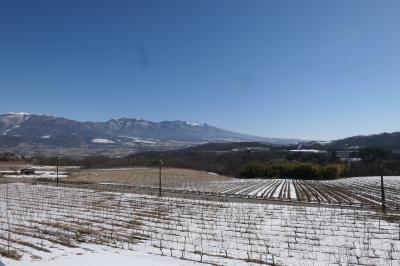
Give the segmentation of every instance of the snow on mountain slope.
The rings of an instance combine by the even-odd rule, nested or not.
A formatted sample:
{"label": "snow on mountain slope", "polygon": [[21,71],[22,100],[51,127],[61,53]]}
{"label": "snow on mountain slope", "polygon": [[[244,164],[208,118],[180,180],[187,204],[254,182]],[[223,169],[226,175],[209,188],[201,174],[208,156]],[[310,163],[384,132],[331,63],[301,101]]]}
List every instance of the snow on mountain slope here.
{"label": "snow on mountain slope", "polygon": [[11,131],[14,129],[19,128],[21,123],[25,122],[27,120],[31,117],[31,114],[27,113],[19,112],[21,113],[8,113],[1,115],[0,116],[0,131],[1,135],[6,135]]}

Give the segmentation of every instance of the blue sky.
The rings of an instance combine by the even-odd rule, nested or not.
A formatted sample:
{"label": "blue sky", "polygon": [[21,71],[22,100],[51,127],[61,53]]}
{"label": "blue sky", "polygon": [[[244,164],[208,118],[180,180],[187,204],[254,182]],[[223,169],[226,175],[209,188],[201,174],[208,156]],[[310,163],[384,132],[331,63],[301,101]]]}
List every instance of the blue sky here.
{"label": "blue sky", "polygon": [[313,139],[333,139],[353,135],[400,131],[400,26],[400,1],[338,0],[333,1],[245,0],[190,0],[102,1],[98,0],[40,1],[2,0],[0,6],[0,112],[21,111],[36,113],[49,113],[74,119],[99,121],[120,117],[138,117],[155,121],[170,120],[184,120],[204,122],[235,131],[262,136]]}

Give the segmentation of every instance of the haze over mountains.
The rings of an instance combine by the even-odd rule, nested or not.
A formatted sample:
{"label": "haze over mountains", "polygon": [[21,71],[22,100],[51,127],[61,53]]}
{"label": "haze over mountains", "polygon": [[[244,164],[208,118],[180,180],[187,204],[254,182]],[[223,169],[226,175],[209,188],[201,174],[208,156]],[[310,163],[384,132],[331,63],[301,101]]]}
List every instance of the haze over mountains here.
{"label": "haze over mountains", "polygon": [[166,150],[209,142],[259,141],[264,142],[272,142],[280,144],[294,144],[302,141],[295,139],[265,138],[238,133],[212,126],[205,123],[200,123],[181,121],[163,121],[159,123],[140,119],[122,118],[109,120],[105,122],[82,122],[55,116],[23,113],[8,113],[0,115],[0,151],[9,151],[25,155],[43,154],[50,155],[66,153],[73,155],[100,154],[121,155],[147,150]]}

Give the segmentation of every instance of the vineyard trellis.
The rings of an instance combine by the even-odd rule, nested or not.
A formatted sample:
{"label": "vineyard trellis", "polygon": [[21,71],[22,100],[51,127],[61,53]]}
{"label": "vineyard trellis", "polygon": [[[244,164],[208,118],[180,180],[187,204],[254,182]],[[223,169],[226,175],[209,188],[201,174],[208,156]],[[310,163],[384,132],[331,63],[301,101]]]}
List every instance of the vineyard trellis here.
{"label": "vineyard trellis", "polygon": [[[152,196],[129,193],[110,192],[87,189],[25,184],[0,184],[0,248],[5,249],[7,245],[7,235],[10,235],[10,252],[23,256],[34,256],[44,258],[55,249],[70,249],[85,244],[110,246],[114,248],[131,250],[140,245],[150,254],[173,257],[202,263],[223,265],[256,263],[274,265],[323,265],[331,264],[342,265],[356,264],[361,265],[398,265],[400,261],[400,223],[396,216],[383,216],[372,210],[341,208],[331,208],[325,204],[318,207],[292,206],[277,204],[227,203]],[[272,183],[273,195],[281,196],[286,193],[277,192],[276,187],[289,189],[291,185],[287,181],[280,184]],[[6,220],[6,213],[9,213],[9,226]],[[7,199],[9,206],[3,204]]]}
{"label": "vineyard trellis", "polygon": [[[217,180],[205,180],[199,179],[195,181],[181,181],[185,179],[181,177],[176,178],[166,177],[163,175],[163,181],[162,191],[170,193],[170,195],[177,194],[199,195],[219,197],[219,200],[225,200],[228,198],[233,198],[274,201],[283,202],[297,202],[318,205],[362,207],[378,209],[382,208],[380,180],[380,177],[358,177],[327,181],[313,180],[279,179],[241,179]],[[146,183],[142,184],[139,182],[132,184],[110,183],[86,183],[86,188],[103,190],[101,189],[106,189],[110,190],[141,193],[154,191],[159,189],[159,183]],[[400,211],[400,177],[394,176],[385,176],[385,200],[387,210]],[[64,181],[64,186],[76,186],[80,187],[85,186],[81,183],[75,184],[74,182]],[[52,182],[40,182],[43,184],[52,184]],[[155,177],[149,176],[150,179]]]}

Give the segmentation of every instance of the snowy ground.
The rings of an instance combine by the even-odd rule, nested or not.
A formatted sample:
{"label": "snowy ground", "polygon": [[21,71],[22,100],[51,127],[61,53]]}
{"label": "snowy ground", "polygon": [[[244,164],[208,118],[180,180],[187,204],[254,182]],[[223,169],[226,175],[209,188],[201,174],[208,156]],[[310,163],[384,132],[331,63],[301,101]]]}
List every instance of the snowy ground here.
{"label": "snowy ground", "polygon": [[160,256],[148,253],[139,249],[142,248],[138,245],[137,250],[123,250],[119,249],[87,245],[84,249],[71,250],[69,254],[64,254],[57,256],[57,254],[53,254],[47,258],[37,259],[26,259],[22,261],[18,261],[6,258],[0,258],[0,266],[48,266],[61,266],[82,265],[109,266],[113,265],[120,266],[130,266],[134,265],[147,266],[161,265],[169,266],[200,265],[200,263],[182,260],[165,256]]}
{"label": "snowy ground", "polygon": [[[293,206],[274,204],[229,203],[214,202],[131,194],[103,192],[82,189],[23,184],[0,184],[0,253],[4,256],[12,254],[17,258],[21,256],[19,262],[5,257],[0,259],[7,266],[16,265],[117,265],[180,265],[203,264],[232,265],[267,264],[290,265],[400,265],[400,220],[396,217],[386,217],[375,212],[359,209]],[[6,251],[9,244],[11,253]]]}
{"label": "snowy ground", "polygon": [[[55,171],[35,171],[35,174],[26,175],[17,173],[13,174],[5,174],[4,177],[13,178],[50,178],[54,179],[57,178],[57,172]],[[66,172],[59,172],[58,174],[58,178],[64,178],[68,176]]]}
{"label": "snowy ground", "polygon": [[[4,171],[0,171],[0,174],[3,174],[4,177],[13,178],[53,178],[53,179],[57,178],[57,174],[56,167],[54,166],[43,166],[31,165],[27,165],[19,168],[30,168],[35,169],[35,174],[27,175],[20,174],[20,170],[16,170],[10,171],[12,170]],[[67,172],[65,171],[70,170],[75,170],[80,168],[76,166],[63,166],[61,171],[61,167],[59,170],[58,177],[60,178],[64,178],[68,176]]]}

